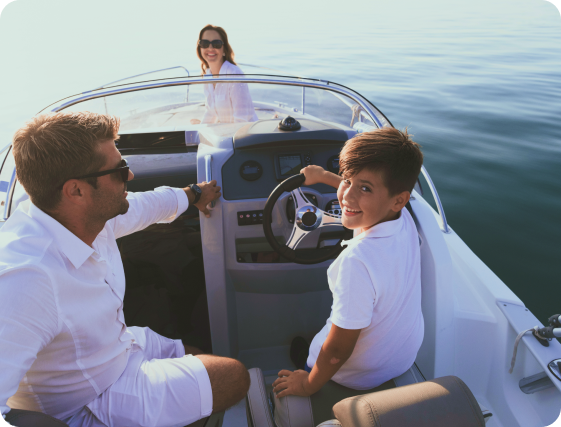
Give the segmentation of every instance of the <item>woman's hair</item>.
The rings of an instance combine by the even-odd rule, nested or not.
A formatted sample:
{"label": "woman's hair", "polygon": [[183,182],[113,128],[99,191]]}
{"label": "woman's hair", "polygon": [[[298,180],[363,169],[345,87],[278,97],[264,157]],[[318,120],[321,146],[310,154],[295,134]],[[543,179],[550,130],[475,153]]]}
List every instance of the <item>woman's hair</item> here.
{"label": "woman's hair", "polygon": [[234,52],[228,41],[227,35],[224,29],[218,26],[209,25],[207,25],[200,31],[198,40],[196,50],[198,58],[201,60],[201,64],[202,74],[205,75],[206,71],[210,67],[206,60],[202,57],[200,45],[198,45],[198,41],[202,39],[204,32],[208,30],[212,30],[216,31],[219,35],[223,43],[225,59],[236,66],[236,62],[234,60]]}
{"label": "woman's hair", "polygon": [[403,132],[391,127],[386,127],[378,130],[358,134],[346,142],[339,156],[340,175],[346,178],[352,177],[364,169],[381,172],[384,183],[392,197],[404,191],[412,192],[414,186],[418,178],[423,162],[423,156],[420,145],[410,139],[407,129]]}

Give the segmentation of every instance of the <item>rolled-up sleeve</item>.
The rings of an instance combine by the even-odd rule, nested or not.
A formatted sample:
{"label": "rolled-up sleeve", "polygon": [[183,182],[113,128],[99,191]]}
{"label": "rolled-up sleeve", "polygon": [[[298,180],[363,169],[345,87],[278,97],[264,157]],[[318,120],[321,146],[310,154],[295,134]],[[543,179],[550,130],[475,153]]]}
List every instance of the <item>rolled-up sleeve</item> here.
{"label": "rolled-up sleeve", "polygon": [[120,215],[110,220],[107,224],[112,227],[116,238],[122,237],[143,229],[152,224],[157,223],[168,223],[173,221],[189,207],[189,202],[186,194],[183,189],[167,187],[158,187],[153,191],[137,193],[130,193],[127,199],[129,202],[129,208],[126,214]]}

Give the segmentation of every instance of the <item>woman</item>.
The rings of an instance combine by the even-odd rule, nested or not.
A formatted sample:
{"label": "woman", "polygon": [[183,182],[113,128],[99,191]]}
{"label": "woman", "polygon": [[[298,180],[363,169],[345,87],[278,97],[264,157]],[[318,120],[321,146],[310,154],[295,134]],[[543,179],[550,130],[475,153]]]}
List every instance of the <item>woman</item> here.
{"label": "woman", "polygon": [[[258,119],[255,113],[252,101],[247,84],[243,83],[214,83],[204,85],[204,91],[206,98],[206,110],[202,120],[192,119],[191,124],[206,123],[229,123],[257,121]],[[207,24],[200,32],[197,47],[197,55],[201,61],[201,67],[204,76],[218,77],[218,74],[244,74],[234,61],[234,53],[228,41],[227,34],[223,28]]]}

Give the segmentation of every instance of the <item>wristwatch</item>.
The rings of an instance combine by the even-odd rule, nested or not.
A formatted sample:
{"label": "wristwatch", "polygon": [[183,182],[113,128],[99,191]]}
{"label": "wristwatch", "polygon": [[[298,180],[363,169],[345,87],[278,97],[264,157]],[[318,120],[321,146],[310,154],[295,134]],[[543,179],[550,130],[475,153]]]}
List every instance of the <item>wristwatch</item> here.
{"label": "wristwatch", "polygon": [[192,204],[196,204],[200,199],[202,194],[202,190],[201,189],[198,185],[194,184],[191,184],[188,186],[195,195],[195,198]]}

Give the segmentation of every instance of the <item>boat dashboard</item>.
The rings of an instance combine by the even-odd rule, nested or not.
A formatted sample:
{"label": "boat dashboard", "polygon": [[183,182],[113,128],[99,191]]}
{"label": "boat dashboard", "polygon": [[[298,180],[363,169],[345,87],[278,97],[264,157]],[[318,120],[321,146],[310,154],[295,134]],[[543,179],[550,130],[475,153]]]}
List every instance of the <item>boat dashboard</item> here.
{"label": "boat dashboard", "polygon": [[[224,162],[213,167],[221,170],[217,179],[222,187],[223,199],[227,201],[246,201],[267,198],[276,186],[289,177],[298,174],[303,167],[310,165],[318,165],[334,173],[339,173],[339,153],[343,145],[357,131],[316,121],[304,119],[299,132],[283,132],[278,129],[278,120],[263,120],[242,126],[224,138],[217,144],[211,140],[216,136],[211,126],[206,132],[172,131],[125,134],[116,143],[123,156],[128,160],[136,178],[128,183],[129,191],[149,191],[161,185],[184,187],[190,183],[202,181],[197,178],[197,156],[199,144],[217,146],[230,152]],[[334,188],[321,184],[308,187],[312,202],[322,209],[338,213],[336,200],[333,199]],[[244,216],[240,213],[238,220],[240,226],[260,223],[262,216],[255,212],[244,212]],[[192,206],[186,214],[192,216],[197,215],[197,209]],[[288,213],[294,212],[289,208]]]}

